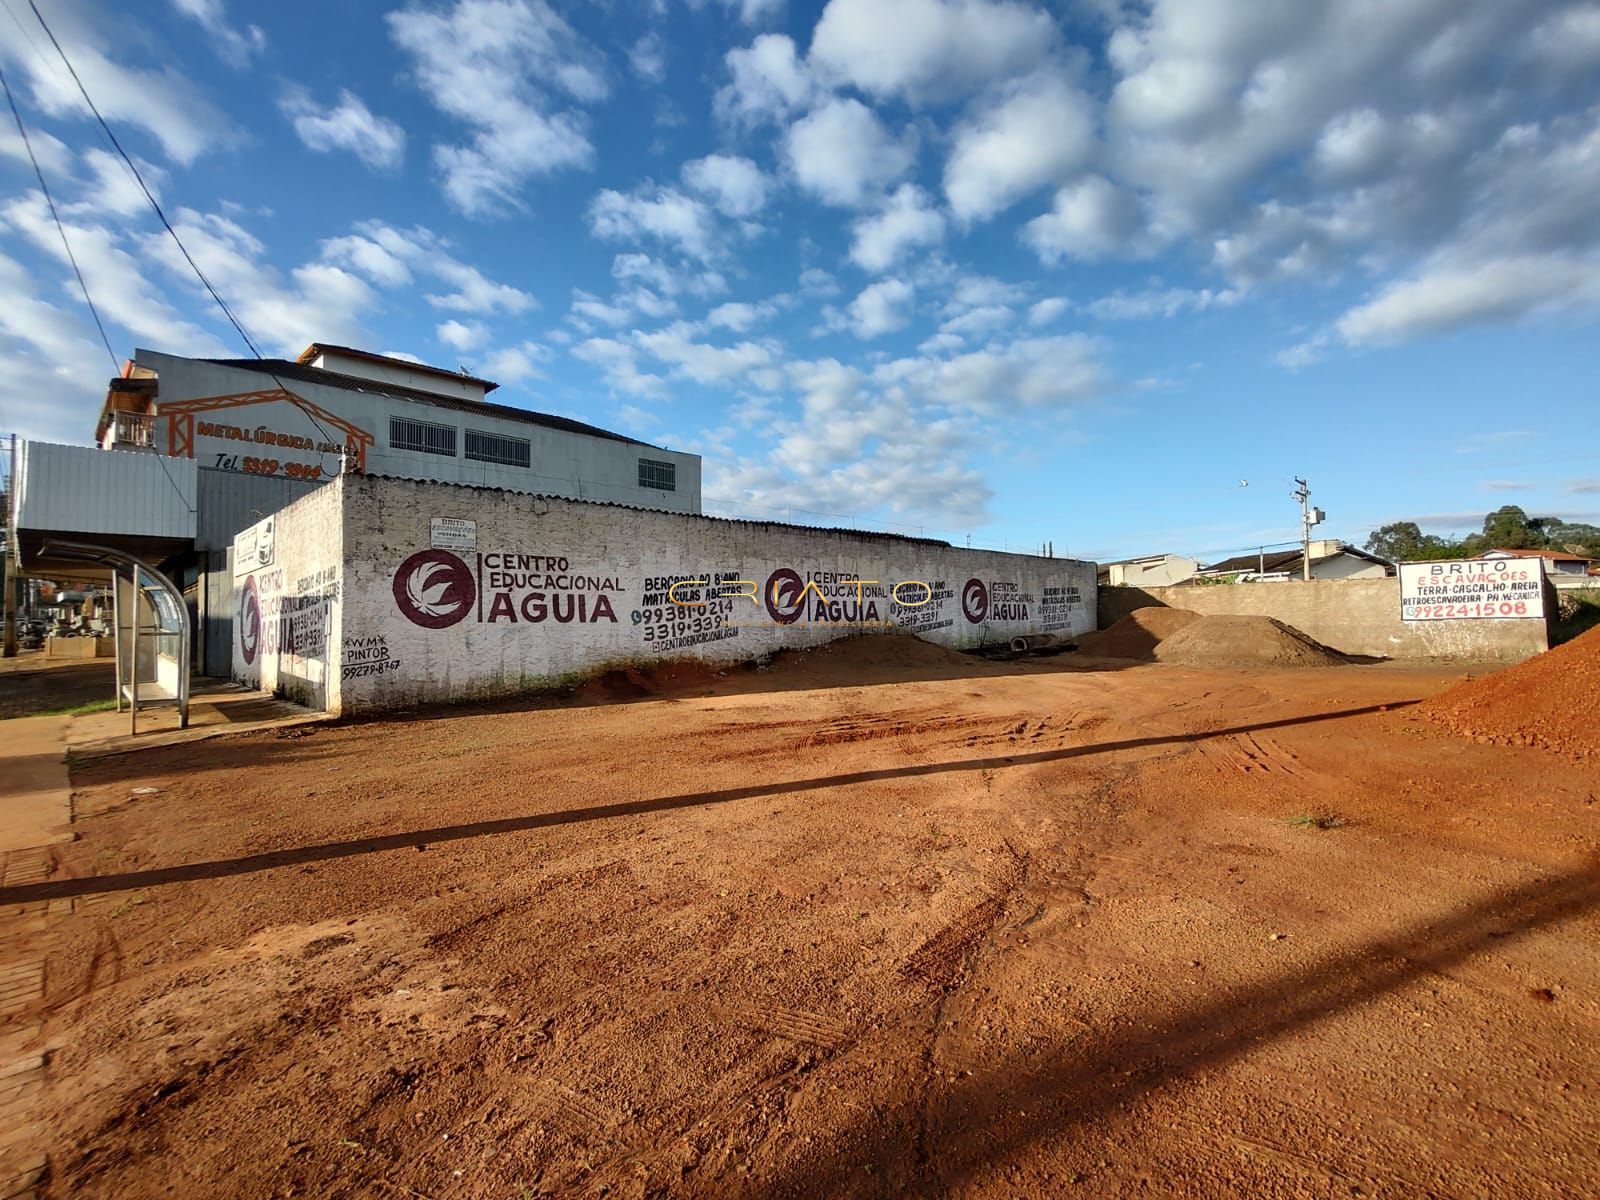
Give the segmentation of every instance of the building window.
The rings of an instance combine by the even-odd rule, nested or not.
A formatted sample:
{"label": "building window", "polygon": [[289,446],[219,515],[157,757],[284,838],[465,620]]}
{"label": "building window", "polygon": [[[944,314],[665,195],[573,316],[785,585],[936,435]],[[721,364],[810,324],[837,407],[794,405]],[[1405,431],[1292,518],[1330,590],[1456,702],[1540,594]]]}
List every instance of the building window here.
{"label": "building window", "polygon": [[389,442],[392,449],[455,457],[456,452],[456,431],[454,427],[398,417],[391,417]]}
{"label": "building window", "polygon": [[651,488],[675,492],[675,463],[641,458],[638,462],[638,483],[641,488]]}
{"label": "building window", "polygon": [[468,428],[465,432],[464,445],[464,454],[467,459],[482,462],[526,468],[531,466],[531,445],[530,440],[482,432]]}

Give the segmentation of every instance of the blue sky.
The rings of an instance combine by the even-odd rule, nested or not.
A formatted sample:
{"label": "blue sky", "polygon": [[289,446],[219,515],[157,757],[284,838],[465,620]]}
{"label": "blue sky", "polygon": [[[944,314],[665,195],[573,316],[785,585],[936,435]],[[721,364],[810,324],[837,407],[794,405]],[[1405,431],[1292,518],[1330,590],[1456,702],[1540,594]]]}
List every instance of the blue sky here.
{"label": "blue sky", "polygon": [[[1467,529],[1504,502],[1573,520],[1600,521],[1600,354],[1600,3],[1480,0],[1148,0],[830,0],[629,0],[563,5],[521,0],[245,4],[244,0],[39,0],[40,9],[206,272],[266,352],[293,355],[312,339],[353,344],[488,375],[504,402],[572,415],[705,456],[707,511],[886,527],[1101,558],[1171,549],[1210,558],[1299,535],[1292,475],[1308,476],[1331,535],[1359,542],[1376,524],[1408,517],[1437,532]],[[24,0],[3,0],[0,56],[115,349],[243,355],[98,133]],[[1,431],[86,442],[110,371],[13,128],[0,132]]]}

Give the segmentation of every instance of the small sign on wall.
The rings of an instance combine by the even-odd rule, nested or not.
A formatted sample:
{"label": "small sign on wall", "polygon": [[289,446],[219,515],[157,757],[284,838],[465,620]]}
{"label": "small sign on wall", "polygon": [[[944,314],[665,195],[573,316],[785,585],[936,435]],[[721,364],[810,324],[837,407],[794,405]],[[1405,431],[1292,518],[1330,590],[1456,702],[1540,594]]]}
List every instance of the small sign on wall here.
{"label": "small sign on wall", "polygon": [[1544,615],[1542,563],[1537,558],[1504,559],[1399,563],[1399,574],[1402,615],[1404,621],[1466,619],[1542,619]]}
{"label": "small sign on wall", "polygon": [[274,564],[274,517],[269,517],[240,532],[236,539],[234,565],[234,576],[238,577]]}
{"label": "small sign on wall", "polygon": [[431,521],[431,547],[435,549],[443,549],[455,551],[475,551],[477,546],[476,521],[471,519],[464,519],[444,517],[434,517]]}

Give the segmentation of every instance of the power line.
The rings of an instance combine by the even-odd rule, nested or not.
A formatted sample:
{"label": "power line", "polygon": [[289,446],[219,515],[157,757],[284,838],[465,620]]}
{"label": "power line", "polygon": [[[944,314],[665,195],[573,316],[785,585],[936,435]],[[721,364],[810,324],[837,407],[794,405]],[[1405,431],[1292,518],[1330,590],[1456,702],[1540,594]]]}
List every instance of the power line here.
{"label": "power line", "polygon": [[[109,142],[133,177],[146,199],[191,269],[257,361],[266,361],[266,357],[196,262],[146,183],[137,166],[124,148],[92,99],[68,56],[43,16],[34,0],[28,0],[30,9],[63,63],[84,100]],[[341,441],[330,433],[314,415],[307,411],[306,415],[327,441]],[[267,373],[282,392],[290,393],[280,378],[269,369]]]}
{"label": "power line", "polygon": [[84,100],[114,149],[132,174],[139,187],[192,270],[255,357],[261,360],[264,356],[229,307],[204,274],[170,222],[133,161],[121,144],[90,96],[75,68],[33,0],[28,0],[29,6],[72,78]]}
{"label": "power line", "polygon": [[0,84],[3,88],[20,136],[52,218],[58,231],[62,244],[96,328],[112,362],[114,371],[120,370],[120,364],[70,244],[67,234],[36,157],[11,89],[2,68],[0,71]]}

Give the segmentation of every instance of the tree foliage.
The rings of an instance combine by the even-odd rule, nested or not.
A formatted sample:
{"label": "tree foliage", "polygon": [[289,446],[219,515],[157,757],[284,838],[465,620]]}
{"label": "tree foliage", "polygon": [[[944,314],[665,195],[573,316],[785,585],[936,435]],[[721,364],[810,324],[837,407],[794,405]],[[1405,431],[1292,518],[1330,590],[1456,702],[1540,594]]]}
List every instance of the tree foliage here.
{"label": "tree foliage", "polygon": [[1393,522],[1371,532],[1365,544],[1367,551],[1393,561],[1419,561],[1474,557],[1495,549],[1546,549],[1557,550],[1600,559],[1600,527],[1547,516],[1531,517],[1519,506],[1507,505],[1485,515],[1481,531],[1457,540],[1423,533],[1417,523],[1408,521]]}

